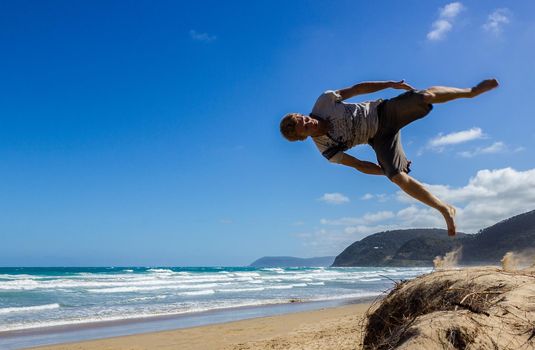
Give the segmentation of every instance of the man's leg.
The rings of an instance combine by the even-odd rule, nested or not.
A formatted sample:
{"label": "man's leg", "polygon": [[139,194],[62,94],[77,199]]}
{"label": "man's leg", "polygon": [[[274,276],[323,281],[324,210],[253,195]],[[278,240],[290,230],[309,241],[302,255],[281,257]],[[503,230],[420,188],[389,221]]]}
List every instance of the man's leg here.
{"label": "man's leg", "polygon": [[488,79],[481,82],[477,85],[471,88],[459,88],[438,86],[434,86],[423,90],[424,94],[424,101],[427,103],[432,104],[448,102],[449,101],[460,98],[472,98],[477,96],[485,92],[495,88],[499,85],[496,79]]}
{"label": "man's leg", "polygon": [[438,210],[443,215],[447,225],[449,236],[454,236],[456,232],[454,217],[455,217],[455,208],[448,204],[444,203],[430,192],[419,182],[404,172],[394,175],[390,180],[401,188],[405,193],[429,206]]}

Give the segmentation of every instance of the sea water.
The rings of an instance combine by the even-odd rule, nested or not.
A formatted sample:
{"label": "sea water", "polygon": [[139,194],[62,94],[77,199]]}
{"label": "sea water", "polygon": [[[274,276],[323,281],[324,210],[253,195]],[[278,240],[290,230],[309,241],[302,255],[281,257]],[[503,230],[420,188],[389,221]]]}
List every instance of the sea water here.
{"label": "sea water", "polygon": [[372,268],[368,267],[342,268],[264,268],[242,267],[168,267],[50,268],[26,268],[0,268],[0,341],[3,335],[42,329],[46,327],[80,325],[93,325],[105,322],[155,318],[164,316],[205,314],[211,311],[231,310],[242,307],[275,308],[286,303],[341,300],[357,300],[381,295],[392,287],[395,281],[410,279],[432,270],[428,268]]}

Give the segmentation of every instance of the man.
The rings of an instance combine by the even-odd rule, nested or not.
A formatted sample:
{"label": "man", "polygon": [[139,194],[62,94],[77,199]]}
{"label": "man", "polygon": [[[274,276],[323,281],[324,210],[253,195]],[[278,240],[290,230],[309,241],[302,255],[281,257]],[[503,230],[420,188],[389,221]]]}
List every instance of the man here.
{"label": "man", "polygon": [[[472,98],[497,87],[498,83],[496,79],[488,79],[471,88],[459,88],[435,86],[422,90],[416,90],[404,81],[365,82],[346,88],[334,91],[330,90],[323,93],[317,100],[310,115],[295,113],[287,114],[280,123],[281,134],[290,141],[302,141],[311,137],[322,155],[330,161],[348,166],[367,174],[385,175],[409,195],[427,205],[438,210],[443,216],[447,225],[448,235],[454,236],[456,232],[455,221],[455,208],[443,202],[426,189],[421,183],[408,175],[411,162],[407,160],[401,144],[400,129],[410,123],[427,115],[432,109],[434,104],[447,102],[459,98]],[[400,89],[408,91],[394,98],[361,103],[347,103],[343,101],[358,95],[375,92],[388,88]],[[374,149],[379,165],[358,159],[344,152],[357,145],[367,143]]]}

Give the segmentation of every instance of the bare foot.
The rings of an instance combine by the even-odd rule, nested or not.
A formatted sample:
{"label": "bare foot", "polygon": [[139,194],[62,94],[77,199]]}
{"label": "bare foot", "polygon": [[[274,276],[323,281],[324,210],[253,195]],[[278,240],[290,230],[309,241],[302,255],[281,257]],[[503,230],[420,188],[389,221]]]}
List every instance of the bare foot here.
{"label": "bare foot", "polygon": [[494,79],[488,79],[484,80],[471,89],[471,90],[473,97],[477,96],[483,93],[493,89],[499,86],[499,84],[497,80],[493,78]]}
{"label": "bare foot", "polygon": [[446,221],[448,232],[448,236],[452,237],[456,235],[456,229],[455,220],[456,210],[453,206],[449,205],[447,205],[447,207],[446,211],[442,213]]}

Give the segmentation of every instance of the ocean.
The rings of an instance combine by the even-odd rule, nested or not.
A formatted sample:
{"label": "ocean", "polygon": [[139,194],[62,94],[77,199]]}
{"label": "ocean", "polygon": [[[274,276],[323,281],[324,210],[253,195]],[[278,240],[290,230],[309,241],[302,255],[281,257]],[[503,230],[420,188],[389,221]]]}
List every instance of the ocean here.
{"label": "ocean", "polygon": [[106,322],[156,318],[164,316],[201,314],[212,311],[235,310],[244,307],[269,307],[283,304],[296,303],[356,300],[378,296],[393,286],[394,281],[410,279],[432,270],[428,268],[268,268],[234,267],[88,267],[25,268],[0,268],[0,343],[2,334],[60,326],[89,325]]}

